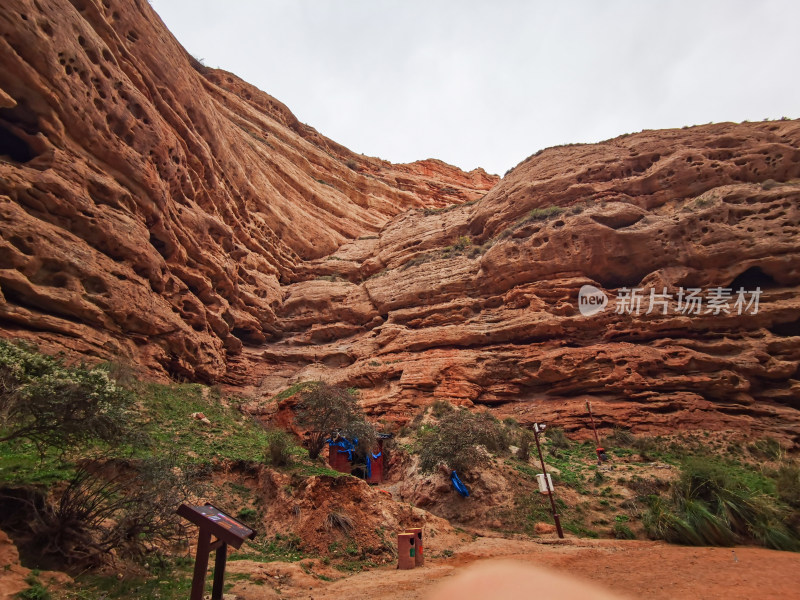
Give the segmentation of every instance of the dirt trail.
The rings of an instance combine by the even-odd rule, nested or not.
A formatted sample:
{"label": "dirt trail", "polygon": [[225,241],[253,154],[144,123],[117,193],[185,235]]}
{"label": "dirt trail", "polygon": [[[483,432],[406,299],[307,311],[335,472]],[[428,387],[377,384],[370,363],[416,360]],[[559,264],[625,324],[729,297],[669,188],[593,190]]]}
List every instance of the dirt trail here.
{"label": "dirt trail", "polygon": [[574,539],[533,541],[482,537],[465,545],[449,558],[428,559],[425,567],[409,571],[398,571],[392,567],[378,568],[333,582],[316,581],[313,586],[288,584],[280,589],[280,596],[267,586],[258,590],[246,585],[236,591],[242,599],[282,598],[322,600],[348,598],[414,599],[427,597],[438,582],[481,560],[510,559],[547,567],[599,584],[612,591],[631,597],[671,600],[696,598],[734,600],[800,598],[800,554],[751,547],[719,548],[674,546],[658,542]]}

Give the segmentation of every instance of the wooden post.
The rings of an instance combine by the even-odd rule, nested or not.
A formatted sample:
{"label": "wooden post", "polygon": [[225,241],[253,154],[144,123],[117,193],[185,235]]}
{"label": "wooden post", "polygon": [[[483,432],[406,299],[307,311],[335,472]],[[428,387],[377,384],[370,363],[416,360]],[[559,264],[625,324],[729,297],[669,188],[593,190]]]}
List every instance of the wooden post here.
{"label": "wooden post", "polygon": [[211,533],[201,529],[199,534],[197,547],[195,564],[192,582],[192,587],[190,596],[190,600],[203,600],[205,579],[210,551],[211,541]]}
{"label": "wooden post", "polygon": [[548,495],[550,500],[552,513],[559,538],[563,539],[564,537],[563,531],[560,522],[560,516],[558,515],[554,498],[554,491],[550,482],[550,478],[548,477],[539,440],[539,424],[535,422],[533,427],[535,440],[544,478],[550,493]]}
{"label": "wooden post", "polygon": [[596,443],[596,448],[597,462],[598,466],[602,464],[604,460],[607,460],[607,457],[604,452],[604,448],[601,447],[592,410],[591,405],[587,400],[586,405],[590,417]]}
{"label": "wooden post", "polygon": [[224,580],[224,576],[227,558],[227,543],[222,543],[216,551],[214,574],[211,600],[222,600],[223,596]]}

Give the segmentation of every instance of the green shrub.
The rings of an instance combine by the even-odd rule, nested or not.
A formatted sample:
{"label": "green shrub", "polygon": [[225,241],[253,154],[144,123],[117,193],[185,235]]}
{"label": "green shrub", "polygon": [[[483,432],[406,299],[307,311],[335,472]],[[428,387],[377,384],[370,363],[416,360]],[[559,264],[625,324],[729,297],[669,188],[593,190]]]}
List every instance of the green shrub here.
{"label": "green shrub", "polygon": [[523,461],[528,462],[530,458],[530,451],[531,445],[533,441],[533,437],[530,431],[526,430],[522,430],[519,437],[518,445],[519,447],[518,458]]}
{"label": "green shrub", "polygon": [[615,522],[613,529],[613,534],[616,539],[622,539],[629,540],[636,539],[636,536],[633,532],[628,526],[621,522]]}
{"label": "green shrub", "polygon": [[687,450],[686,446],[674,445],[669,448],[661,436],[654,437],[646,436],[637,436],[633,434],[628,430],[619,428],[615,428],[611,434],[603,440],[603,444],[607,447],[620,448],[627,448],[636,450],[643,462],[653,462],[659,455],[668,451],[677,454],[685,454]]}
{"label": "green shrub", "polygon": [[673,484],[671,502],[655,496],[649,497],[649,509],[643,516],[643,524],[651,537],[684,544],[729,546],[741,542],[756,541],[770,548],[782,550],[800,550],[800,537],[786,524],[789,511],[770,494],[775,490],[772,482],[758,474],[748,472],[740,467],[709,459],[694,458],[684,461],[680,478]]}
{"label": "green shrub", "polygon": [[343,512],[335,511],[331,511],[326,518],[326,529],[339,529],[348,536],[354,528],[354,523],[351,517]]}
{"label": "green shrub", "polygon": [[446,401],[442,400],[435,400],[431,406],[431,413],[434,417],[439,418],[443,417],[446,414],[455,410],[452,404]]}
{"label": "green shrub", "polygon": [[605,439],[604,443],[608,446],[616,446],[627,447],[631,446],[636,437],[628,430],[615,427],[610,436]]}
{"label": "green shrub", "polygon": [[22,591],[15,595],[15,598],[22,600],[51,600],[52,597],[48,589],[44,587],[38,578],[40,572],[35,569],[25,578],[25,582],[30,586],[28,589]]}
{"label": "green shrub", "polygon": [[796,463],[786,464],[781,465],[776,474],[776,488],[779,498],[791,506],[796,508],[800,508],[800,465]]}
{"label": "green shrub", "polygon": [[569,449],[571,446],[571,442],[566,436],[563,429],[559,427],[547,428],[546,433],[545,434],[551,448],[564,449]]}
{"label": "green shrub", "polygon": [[37,581],[27,589],[17,594],[15,597],[21,600],[51,600],[52,597],[49,591],[40,583]]}
{"label": "green shrub", "polygon": [[561,214],[565,209],[559,206],[548,206],[550,207],[535,208],[529,211],[525,219],[525,222],[538,221],[543,221]]}
{"label": "green shrub", "polygon": [[7,522],[3,519],[3,527],[11,534],[17,533],[23,541],[22,550],[35,553],[44,564],[71,570],[98,567],[115,555],[124,558],[140,558],[169,544],[183,539],[183,526],[175,511],[176,506],[192,494],[196,474],[186,469],[178,469],[174,457],[164,457],[133,461],[95,457],[76,466],[74,475],[53,493],[29,488],[3,494],[3,503],[17,516]]}
{"label": "green shrub", "polygon": [[70,367],[57,358],[38,353],[34,347],[0,340],[0,414],[3,418],[3,424],[0,428],[0,442],[23,438],[33,441],[43,452],[47,446],[64,450],[98,440],[111,444],[115,444],[131,440],[133,396],[129,391],[116,384],[103,368],[89,368],[83,365]]}
{"label": "green shrub", "polygon": [[453,249],[457,251],[462,251],[471,246],[472,242],[469,236],[459,236],[457,240],[453,245]]}
{"label": "green shrub", "polygon": [[784,450],[779,441],[771,437],[766,437],[751,444],[748,449],[755,457],[763,459],[776,460],[780,460],[784,454]]}
{"label": "green shrub", "polygon": [[499,421],[486,412],[475,414],[462,408],[443,415],[440,419],[437,427],[427,429],[421,433],[419,441],[420,451],[420,469],[424,472],[432,472],[441,463],[456,471],[467,471],[473,466],[486,463],[488,456],[478,448],[482,445],[490,452],[500,452],[508,450],[509,434]]}
{"label": "green shrub", "polygon": [[374,428],[366,422],[353,390],[320,382],[315,382],[302,392],[297,413],[297,423],[309,430],[308,452],[311,459],[317,459],[327,438],[335,432],[351,439],[359,438],[359,447],[364,451],[372,449],[376,440]]}
{"label": "green shrub", "polygon": [[285,431],[277,431],[269,438],[265,460],[274,467],[285,467],[291,464],[292,460],[292,455],[291,451],[292,447],[290,437]]}
{"label": "green shrub", "polygon": [[237,513],[236,518],[243,522],[250,523],[254,523],[257,518],[258,513],[255,509],[249,508],[244,508]]}

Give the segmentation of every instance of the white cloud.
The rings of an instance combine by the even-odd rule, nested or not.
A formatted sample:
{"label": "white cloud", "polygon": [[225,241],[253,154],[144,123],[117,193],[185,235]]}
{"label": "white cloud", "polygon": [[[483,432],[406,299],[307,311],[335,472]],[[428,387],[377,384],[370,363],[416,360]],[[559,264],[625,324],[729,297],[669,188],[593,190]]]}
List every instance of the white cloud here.
{"label": "white cloud", "polygon": [[283,101],[300,119],[353,150],[401,163],[433,156],[467,169],[479,166],[500,174],[540,148],[561,143],[596,141],[632,131],[723,121],[799,116],[800,82],[794,75],[800,40],[793,27],[800,19],[800,3],[788,0],[750,2],[745,0],[685,1],[524,1],[432,0],[428,1],[320,0],[152,0],[155,9],[186,49],[209,65],[225,68]]}

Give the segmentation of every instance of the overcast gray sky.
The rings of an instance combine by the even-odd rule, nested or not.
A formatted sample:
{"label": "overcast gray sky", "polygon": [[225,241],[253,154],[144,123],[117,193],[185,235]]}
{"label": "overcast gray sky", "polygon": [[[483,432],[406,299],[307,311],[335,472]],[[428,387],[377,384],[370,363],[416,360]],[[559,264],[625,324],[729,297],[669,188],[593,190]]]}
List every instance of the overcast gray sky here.
{"label": "overcast gray sky", "polygon": [[654,0],[601,1],[443,0],[152,0],[152,5],[187,50],[210,66],[228,69],[287,104],[298,118],[351,150],[401,163],[433,156],[468,170],[479,165],[499,175],[542,147],[573,142],[592,142],[639,130],[717,122],[800,116],[800,79],[798,75],[800,2],[789,0],[660,1]]}

